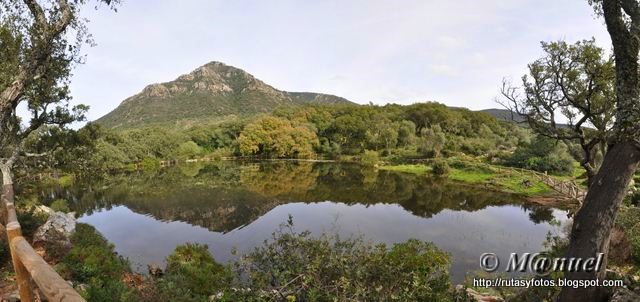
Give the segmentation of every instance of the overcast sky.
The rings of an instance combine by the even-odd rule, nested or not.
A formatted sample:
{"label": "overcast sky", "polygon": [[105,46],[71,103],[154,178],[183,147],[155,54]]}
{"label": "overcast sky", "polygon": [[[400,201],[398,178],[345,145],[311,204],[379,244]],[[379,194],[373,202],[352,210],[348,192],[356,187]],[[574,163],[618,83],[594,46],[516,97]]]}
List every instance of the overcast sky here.
{"label": "overcast sky", "polygon": [[586,0],[484,0],[435,1],[419,0],[387,0],[286,1],[242,0],[213,1],[209,0],[149,1],[124,0],[117,13],[101,8],[87,7],[83,14],[90,19],[89,28],[98,46],[85,48],[87,63],[76,68],[72,83],[73,102],[91,105],[89,120],[93,120],[111,111],[124,99],[140,91],[148,84],[169,81],[210,61],[219,61],[243,69],[278,89],[290,91],[309,91],[335,94],[361,104],[370,102],[381,104],[391,102],[403,104],[431,101],[477,109],[499,107],[494,101],[503,77],[519,78],[524,72],[527,64],[542,54],[538,42],[562,39],[570,42],[594,37],[601,46],[610,49],[610,40],[601,19],[596,19]]}

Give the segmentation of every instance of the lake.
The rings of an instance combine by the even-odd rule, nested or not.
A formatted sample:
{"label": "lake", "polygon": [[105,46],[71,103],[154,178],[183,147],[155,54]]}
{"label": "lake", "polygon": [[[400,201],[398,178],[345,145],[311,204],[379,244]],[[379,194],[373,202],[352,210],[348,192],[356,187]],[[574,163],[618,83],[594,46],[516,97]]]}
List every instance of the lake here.
{"label": "lake", "polygon": [[92,225],[114,244],[118,253],[129,258],[135,271],[145,272],[148,264],[163,264],[165,259],[179,243],[194,242],[207,244],[215,259],[223,264],[235,258],[231,251],[245,252],[271,238],[272,233],[292,215],[296,231],[308,230],[315,234],[336,233],[343,237],[362,236],[367,240],[391,244],[413,238],[432,242],[452,256],[451,276],[454,284],[462,282],[466,273],[479,270],[478,258],[482,253],[491,252],[506,260],[511,252],[539,252],[548,233],[559,234],[567,216],[566,211],[527,203],[521,197],[425,176],[363,168],[353,164],[295,162],[270,162],[254,163],[225,161],[216,163],[181,165],[163,169],[155,173],[133,173],[90,183],[80,183],[77,187],[43,194],[48,198],[65,197],[80,216],[79,221]]}

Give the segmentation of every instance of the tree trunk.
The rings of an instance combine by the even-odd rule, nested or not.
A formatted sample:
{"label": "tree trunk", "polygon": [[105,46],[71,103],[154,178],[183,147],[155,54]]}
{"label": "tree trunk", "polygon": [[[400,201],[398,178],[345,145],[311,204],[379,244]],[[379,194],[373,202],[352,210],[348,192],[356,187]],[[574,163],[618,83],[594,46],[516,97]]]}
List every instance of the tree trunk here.
{"label": "tree trunk", "polygon": [[0,241],[6,241],[6,234],[5,229],[7,216],[6,203],[13,202],[14,198],[13,186],[11,172],[11,166],[8,164],[0,164],[0,170],[2,174],[2,180],[3,178],[2,187],[2,193],[0,197]]}
{"label": "tree trunk", "polygon": [[[604,262],[599,271],[587,272],[566,272],[565,277],[572,280],[595,279],[604,280],[605,276],[610,235],[621,202],[628,192],[628,186],[635,172],[640,161],[640,150],[635,144],[622,142],[615,145],[607,152],[602,165],[595,177],[586,197],[583,205],[575,217],[570,238],[570,245],[567,253],[568,257],[588,258],[596,257],[598,253],[605,253]],[[587,301],[604,301],[607,294],[604,287],[577,288],[563,287],[559,297],[560,302]]]}

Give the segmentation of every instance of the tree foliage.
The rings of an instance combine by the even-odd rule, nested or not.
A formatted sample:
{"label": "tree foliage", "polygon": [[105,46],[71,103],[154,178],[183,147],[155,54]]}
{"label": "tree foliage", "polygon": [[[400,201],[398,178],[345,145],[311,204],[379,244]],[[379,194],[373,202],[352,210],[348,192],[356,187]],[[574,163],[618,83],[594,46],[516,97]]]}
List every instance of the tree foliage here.
{"label": "tree foliage", "polygon": [[[586,171],[589,179],[593,177],[598,169],[612,134],[615,109],[615,73],[613,59],[605,56],[603,48],[597,47],[593,39],[569,44],[563,41],[553,42],[541,42],[545,55],[530,64],[528,74],[522,77],[522,87],[515,87],[505,81],[501,92],[505,99],[504,106],[512,110],[514,114],[524,117],[532,129],[537,133],[570,144],[577,143],[581,148],[571,150],[574,157]],[[567,121],[568,125],[560,124],[563,120]]]}
{"label": "tree foliage", "polygon": [[266,116],[255,121],[247,125],[238,138],[239,152],[244,155],[263,155],[269,157],[285,157],[304,158],[312,155],[315,147],[319,144],[316,134],[307,128],[301,125],[295,126],[288,120],[271,116]]}
{"label": "tree foliage", "polygon": [[[71,70],[75,64],[81,62],[80,46],[89,41],[83,19],[78,16],[80,8],[86,3],[82,0],[76,1],[61,0],[48,2],[44,5],[36,0],[7,0],[0,4],[0,85],[0,155],[3,173],[7,178],[10,169],[22,151],[24,139],[44,125],[56,125],[63,126],[75,121],[84,119],[84,113],[88,108],[83,105],[70,106],[69,80]],[[25,128],[15,108],[24,103],[29,115]],[[101,0],[108,5],[113,5],[112,0]]]}

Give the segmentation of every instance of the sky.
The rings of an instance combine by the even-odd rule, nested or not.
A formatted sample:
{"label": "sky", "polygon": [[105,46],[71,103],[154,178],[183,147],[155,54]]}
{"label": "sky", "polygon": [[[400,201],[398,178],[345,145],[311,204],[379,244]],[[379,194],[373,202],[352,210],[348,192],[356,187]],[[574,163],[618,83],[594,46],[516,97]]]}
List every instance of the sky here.
{"label": "sky", "polygon": [[87,6],[81,14],[90,20],[88,26],[97,46],[84,48],[86,63],[75,68],[71,86],[73,102],[90,105],[88,120],[94,120],[114,109],[124,99],[139,92],[149,84],[170,81],[210,61],[218,61],[243,69],[275,88],[288,91],[310,91],[338,95],[360,104],[411,103],[431,101],[478,110],[500,107],[495,101],[503,78],[518,80],[526,71],[527,64],[541,56],[540,41],[564,40],[571,42],[594,37],[603,48],[610,49],[610,40],[602,20],[595,17],[586,0],[469,0],[447,1],[407,0],[326,0],[322,1],[280,0],[235,0],[231,1],[193,0],[172,1],[168,0],[141,1],[123,0],[116,13],[103,7]]}

